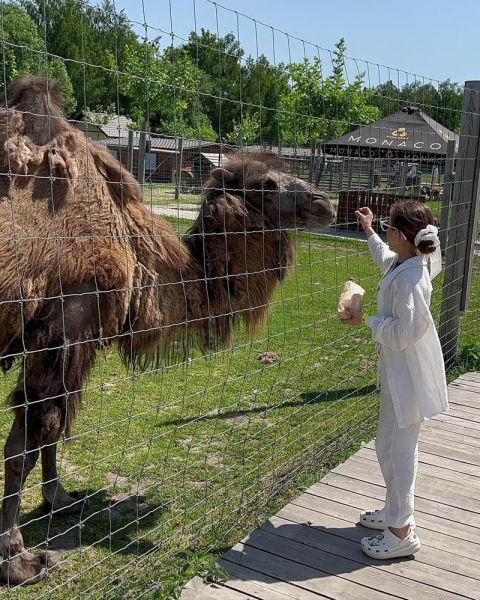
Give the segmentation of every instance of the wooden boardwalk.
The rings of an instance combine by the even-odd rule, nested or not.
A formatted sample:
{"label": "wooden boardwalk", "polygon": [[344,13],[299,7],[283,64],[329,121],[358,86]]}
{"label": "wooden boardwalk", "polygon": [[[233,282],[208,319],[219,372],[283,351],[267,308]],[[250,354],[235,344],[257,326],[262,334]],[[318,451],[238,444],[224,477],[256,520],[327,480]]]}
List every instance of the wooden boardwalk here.
{"label": "wooden boardwalk", "polygon": [[480,599],[480,372],[464,374],[449,386],[451,411],[427,422],[422,428],[420,439],[420,459],[416,492],[416,510],[417,530],[423,546],[415,558],[376,562],[363,554],[359,546],[360,539],[371,531],[357,525],[359,510],[380,507],[385,493],[383,480],[376,459],[373,442],[363,448],[226,553],[220,561],[231,577],[224,584],[206,586],[198,579],[192,580],[183,591],[182,600],[244,600],[248,598],[267,600],[316,600],[320,598],[368,600],[399,598],[414,600]]}

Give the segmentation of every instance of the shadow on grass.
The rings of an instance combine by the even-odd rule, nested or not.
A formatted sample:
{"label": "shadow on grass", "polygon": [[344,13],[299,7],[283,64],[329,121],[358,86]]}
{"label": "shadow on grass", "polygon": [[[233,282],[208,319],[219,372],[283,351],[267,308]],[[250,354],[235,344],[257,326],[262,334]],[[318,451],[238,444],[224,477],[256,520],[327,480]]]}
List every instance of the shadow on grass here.
{"label": "shadow on grass", "polygon": [[56,563],[63,554],[85,546],[105,549],[110,552],[126,555],[142,554],[154,548],[153,544],[142,536],[157,526],[163,507],[157,503],[148,503],[146,496],[126,495],[122,500],[116,501],[112,500],[111,493],[104,490],[83,489],[80,493],[82,497],[86,496],[89,500],[89,506],[83,505],[82,512],[76,515],[61,516],[50,513],[43,505],[23,514],[21,518],[21,530],[27,547],[47,550],[52,553],[52,557]]}
{"label": "shadow on grass", "polygon": [[268,406],[264,405],[258,407],[228,411],[216,414],[207,414],[200,417],[195,417],[174,419],[157,423],[156,427],[175,426],[189,423],[193,421],[198,422],[236,418],[243,416],[258,414],[276,408],[296,407],[307,404],[312,405],[320,403],[336,402],[341,400],[358,398],[367,396],[377,391],[377,386],[373,384],[366,386],[318,392],[309,392],[301,393],[297,399]]}

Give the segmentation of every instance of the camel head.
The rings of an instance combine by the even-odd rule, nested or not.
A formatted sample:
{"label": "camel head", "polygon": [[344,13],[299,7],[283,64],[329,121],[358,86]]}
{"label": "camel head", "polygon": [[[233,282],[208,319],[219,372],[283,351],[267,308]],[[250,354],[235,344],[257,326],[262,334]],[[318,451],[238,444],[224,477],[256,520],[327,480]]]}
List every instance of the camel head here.
{"label": "camel head", "polygon": [[248,215],[248,223],[255,228],[268,229],[324,229],[333,221],[334,211],[327,195],[311,184],[286,173],[285,163],[276,155],[271,153],[239,153],[233,155],[225,166],[213,170],[207,183],[205,196],[207,204],[221,197],[233,197],[241,202],[236,202],[236,209],[245,211]]}
{"label": "camel head", "polygon": [[[206,183],[203,201],[198,218],[183,240],[191,255],[191,264],[197,266],[197,275],[186,274],[187,279],[198,280],[207,297],[201,302],[189,298],[188,307],[201,306],[208,310],[208,322],[200,312],[192,318],[193,323],[206,324],[201,334],[206,347],[211,346],[211,338],[218,346],[227,347],[231,344],[231,334],[235,315],[244,321],[247,331],[252,332],[264,322],[277,284],[282,281],[295,262],[295,249],[287,230],[294,228],[324,228],[331,223],[334,213],[328,197],[316,188],[286,173],[283,161],[271,153],[234,154],[224,167],[215,169]],[[187,289],[187,297],[191,292]]]}

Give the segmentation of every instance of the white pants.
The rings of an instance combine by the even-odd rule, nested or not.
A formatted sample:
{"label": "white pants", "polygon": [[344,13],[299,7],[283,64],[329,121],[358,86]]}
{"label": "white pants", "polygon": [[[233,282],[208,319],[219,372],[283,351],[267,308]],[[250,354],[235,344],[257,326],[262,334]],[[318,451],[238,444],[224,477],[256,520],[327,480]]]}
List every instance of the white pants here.
{"label": "white pants", "polygon": [[414,514],[414,491],[418,460],[418,440],[421,422],[416,423],[404,428],[399,428],[396,418],[393,404],[384,368],[382,368],[381,385],[381,397],[380,412],[375,445],[378,460],[386,485],[385,518],[388,525],[397,528],[415,525]]}

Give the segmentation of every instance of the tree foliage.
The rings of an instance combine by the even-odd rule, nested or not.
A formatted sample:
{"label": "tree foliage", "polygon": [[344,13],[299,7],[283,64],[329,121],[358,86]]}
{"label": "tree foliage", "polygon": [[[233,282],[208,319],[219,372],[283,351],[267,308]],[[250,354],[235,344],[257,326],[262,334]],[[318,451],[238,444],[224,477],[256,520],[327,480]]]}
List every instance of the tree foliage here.
{"label": "tree foliage", "polygon": [[358,74],[350,84],[345,77],[345,43],[342,38],[337,45],[333,60],[333,73],[324,78],[322,64],[318,57],[314,57],[312,62],[306,57],[302,63],[291,63],[287,68],[291,81],[291,92],[282,96],[280,102],[280,123],[283,142],[292,145],[303,145],[312,140],[317,140],[321,143],[339,136],[350,129],[373,122],[379,118],[381,112],[370,103],[371,93],[364,88],[364,74]]}
{"label": "tree foliage", "polygon": [[22,74],[32,74],[54,78],[60,83],[66,110],[69,114],[75,107],[75,101],[72,84],[69,78],[64,64],[60,59],[53,57],[46,57],[44,53],[44,42],[35,23],[21,7],[15,4],[0,2],[0,37],[5,41],[2,59],[5,77],[7,85],[15,77]]}
{"label": "tree foliage", "polygon": [[381,111],[382,116],[390,115],[408,105],[415,106],[450,130],[458,133],[460,129],[463,98],[463,90],[459,84],[448,79],[434,86],[430,83],[424,83],[418,80],[405,84],[402,88],[398,88],[392,81],[388,81],[376,87],[372,101]]}
{"label": "tree foliage", "polygon": [[448,79],[437,86],[416,80],[399,88],[391,81],[387,81],[373,89],[366,88],[362,73],[349,82],[345,74],[345,41],[340,40],[333,55],[332,72],[327,74],[318,57],[297,63],[273,65],[266,56],[248,57],[233,33],[220,37],[205,29],[191,33],[186,42],[176,47],[163,44],[161,38],[146,40],[136,34],[124,11],[117,12],[113,0],[103,0],[97,6],[82,0],[0,0],[1,37],[4,41],[3,60],[7,82],[20,73],[45,74],[60,81],[66,101],[67,114],[79,119],[91,113],[125,114],[138,125],[147,119],[153,132],[207,140],[253,143],[304,145],[316,140],[320,143],[414,103],[447,128],[459,131],[463,90]]}

